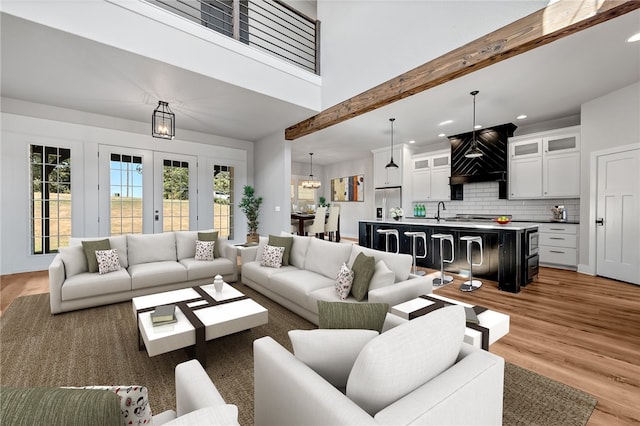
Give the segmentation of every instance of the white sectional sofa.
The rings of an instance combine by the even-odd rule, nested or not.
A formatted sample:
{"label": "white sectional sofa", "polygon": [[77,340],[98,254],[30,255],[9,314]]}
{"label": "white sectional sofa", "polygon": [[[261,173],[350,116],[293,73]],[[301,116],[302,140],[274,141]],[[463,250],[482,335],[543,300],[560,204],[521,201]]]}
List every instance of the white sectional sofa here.
{"label": "white sectional sofa", "polygon": [[81,241],[98,240],[105,238],[71,238],[69,247],[62,248],[49,267],[50,305],[53,314],[90,307],[125,301],[137,296],[193,286],[212,282],[215,275],[220,274],[226,282],[237,282],[237,250],[224,238],[217,238],[219,256],[211,261],[195,260],[196,241],[198,237],[198,231],[179,231],[154,234],[131,234],[109,237],[110,246],[117,250],[120,265],[122,269],[104,274],[88,272],[87,261]]}
{"label": "white sectional sofa", "polygon": [[[280,236],[293,237],[290,255],[289,265],[276,268],[261,266],[261,254],[269,238],[261,236],[259,245],[252,250],[242,249],[241,281],[246,285],[254,289],[315,324],[319,325],[317,301],[341,301],[335,289],[336,277],[343,263],[351,266],[360,252],[375,258],[377,274],[381,273],[391,277],[385,284],[373,285],[374,281],[381,283],[374,275],[365,301],[387,303],[389,307],[432,292],[432,278],[411,275],[412,256],[405,254],[388,253],[355,245],[331,242],[316,238],[293,235],[283,232]],[[351,294],[344,302],[357,302]],[[387,267],[381,272],[381,260]]]}

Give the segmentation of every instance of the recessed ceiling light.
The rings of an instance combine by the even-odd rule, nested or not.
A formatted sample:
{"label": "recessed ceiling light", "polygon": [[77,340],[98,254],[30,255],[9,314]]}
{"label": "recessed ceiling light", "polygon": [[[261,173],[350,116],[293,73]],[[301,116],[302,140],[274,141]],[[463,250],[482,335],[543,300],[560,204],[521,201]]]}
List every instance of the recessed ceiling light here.
{"label": "recessed ceiling light", "polygon": [[515,118],[519,120],[527,118],[527,115],[523,114],[519,115]]}
{"label": "recessed ceiling light", "polygon": [[415,140],[411,140],[410,139],[409,144],[414,144],[415,142]]}
{"label": "recessed ceiling light", "polygon": [[628,39],[627,38],[627,42],[633,42],[640,41],[640,33],[636,33]]}
{"label": "recessed ceiling light", "polygon": [[444,121],[439,123],[439,126],[441,126],[453,123],[453,120],[446,120]]}
{"label": "recessed ceiling light", "polygon": [[437,136],[440,137],[442,137],[447,136],[443,133],[441,133]]}

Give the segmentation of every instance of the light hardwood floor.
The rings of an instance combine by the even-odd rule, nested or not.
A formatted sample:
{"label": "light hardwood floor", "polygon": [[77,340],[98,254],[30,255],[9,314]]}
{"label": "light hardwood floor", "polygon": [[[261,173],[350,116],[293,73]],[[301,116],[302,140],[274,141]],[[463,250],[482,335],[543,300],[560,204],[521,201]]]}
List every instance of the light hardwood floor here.
{"label": "light hardwood floor", "polygon": [[[516,294],[499,291],[495,282],[486,281],[481,289],[472,293],[462,293],[457,289],[462,280],[457,276],[454,283],[435,289],[435,293],[490,308],[511,315],[510,333],[491,346],[490,350],[508,361],[589,393],[598,398],[598,403],[589,421],[588,426],[635,425],[640,424],[640,286],[549,268],[541,268],[539,279]],[[21,296],[48,292],[47,271],[3,276],[0,285],[0,308],[3,313],[14,298]]]}

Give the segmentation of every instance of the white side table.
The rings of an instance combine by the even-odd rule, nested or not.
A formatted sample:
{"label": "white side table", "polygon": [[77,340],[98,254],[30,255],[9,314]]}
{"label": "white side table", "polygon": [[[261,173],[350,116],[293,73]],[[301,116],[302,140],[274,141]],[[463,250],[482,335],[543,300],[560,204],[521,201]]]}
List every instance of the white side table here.
{"label": "white side table", "polygon": [[[470,324],[466,326],[464,341],[470,345],[488,350],[489,346],[506,335],[509,331],[510,319],[509,315],[488,309],[477,315],[480,327]],[[419,297],[391,307],[391,313],[407,320],[409,320],[428,313],[438,308],[439,302]],[[473,307],[473,305],[434,294],[428,294],[426,297],[440,301],[446,304],[458,304],[467,307]],[[483,339],[483,329],[486,329],[488,335]]]}

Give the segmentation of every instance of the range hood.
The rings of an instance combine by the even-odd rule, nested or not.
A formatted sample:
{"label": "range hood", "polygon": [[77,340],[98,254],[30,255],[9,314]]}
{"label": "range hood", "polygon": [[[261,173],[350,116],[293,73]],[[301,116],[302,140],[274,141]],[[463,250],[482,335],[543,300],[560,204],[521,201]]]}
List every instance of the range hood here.
{"label": "range hood", "polygon": [[452,200],[463,200],[463,183],[495,181],[499,182],[499,198],[507,199],[508,157],[508,138],[512,137],[517,126],[511,123],[501,125],[483,129],[475,132],[478,147],[483,155],[475,158],[468,158],[464,156],[471,144],[473,132],[450,136],[451,150],[451,172],[450,183]]}

